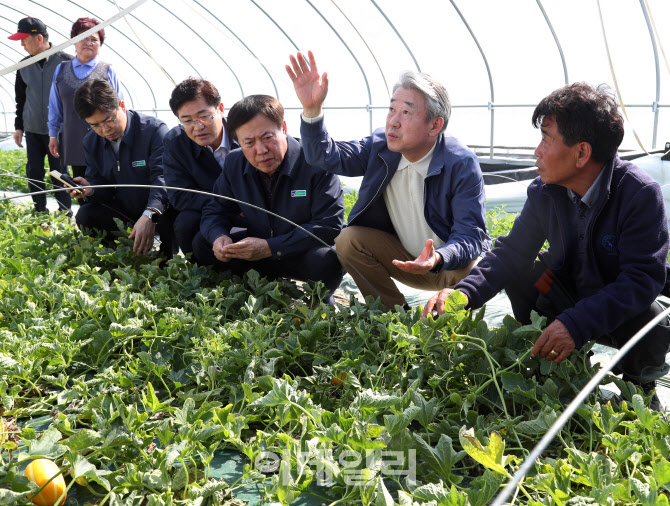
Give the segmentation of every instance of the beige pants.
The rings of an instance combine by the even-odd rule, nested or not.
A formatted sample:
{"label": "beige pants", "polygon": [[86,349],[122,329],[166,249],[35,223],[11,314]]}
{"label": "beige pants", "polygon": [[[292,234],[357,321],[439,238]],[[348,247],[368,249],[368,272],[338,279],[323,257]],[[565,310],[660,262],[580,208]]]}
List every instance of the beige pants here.
{"label": "beige pants", "polygon": [[403,246],[397,236],[372,228],[356,226],[350,226],[343,229],[335,241],[337,252],[347,260],[339,258],[342,265],[353,278],[362,294],[366,296],[380,297],[387,308],[392,309],[397,305],[404,306],[406,302],[405,298],[395,285],[393,279],[413,288],[425,290],[439,290],[452,287],[467,275],[478,262],[479,257],[463,268],[451,271],[447,270],[437,273],[413,274],[401,270],[392,264],[392,260],[411,261],[416,259]]}

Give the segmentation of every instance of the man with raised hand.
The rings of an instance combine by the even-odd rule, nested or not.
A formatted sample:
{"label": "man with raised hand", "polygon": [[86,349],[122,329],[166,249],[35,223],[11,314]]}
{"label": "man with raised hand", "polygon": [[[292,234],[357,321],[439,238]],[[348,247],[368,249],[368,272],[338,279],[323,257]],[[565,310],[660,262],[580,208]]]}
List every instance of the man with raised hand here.
{"label": "man with raised hand", "polygon": [[[78,88],[74,96],[74,107],[77,114],[87,122],[91,130],[84,138],[84,146],[86,165],[85,177],[75,177],[74,181],[85,187],[81,191],[71,192],[77,198],[86,198],[86,203],[81,206],[76,216],[76,222],[81,229],[91,234],[104,233],[110,234],[119,230],[113,218],[118,218],[127,226],[133,227],[129,238],[134,240],[133,250],[138,254],[147,254],[152,250],[156,231],[160,237],[161,243],[159,251],[164,258],[170,258],[177,250],[173,235],[173,215],[170,211],[163,174],[163,142],[168,129],[164,122],[154,117],[127,109],[110,83],[103,79],[91,79]],[[88,185],[108,185],[112,184],[141,185],[152,185],[156,187],[89,188]]]}
{"label": "man with raised hand", "polygon": [[[225,110],[219,92],[211,82],[200,78],[188,78],[177,85],[173,91],[169,103],[180,124],[169,132],[165,140],[165,153],[164,157],[166,185],[188,189],[211,192],[215,182],[221,173],[226,156],[233,149],[239,147],[230,136],[224,115]],[[171,203],[178,212],[175,222],[175,232],[179,246],[184,254],[191,253],[193,249],[192,242],[200,227],[202,211],[209,197],[201,194],[175,190],[168,190],[168,195]]]}
{"label": "man with raised hand", "polygon": [[[332,294],[342,281],[343,272],[331,245],[343,226],[344,208],[342,185],[337,177],[312,166],[305,161],[300,141],[288,135],[283,107],[276,98],[265,95],[251,95],[238,102],[229,110],[228,123],[232,136],[239,142],[241,149],[230,153],[226,159],[223,172],[215,183],[213,192],[236,200],[210,199],[203,212],[200,232],[193,241],[195,258],[199,263],[240,274],[251,268],[270,278],[282,277],[301,280],[322,281],[331,294],[327,301],[332,304]],[[292,221],[321,239],[326,245],[284,220],[263,211],[264,209]],[[247,222],[247,229],[232,231],[239,214],[244,212]]]}
{"label": "man with raised hand", "polygon": [[394,87],[385,127],[360,141],[338,142],[331,139],[325,127],[322,107],[328,92],[327,73],[319,74],[314,55],[309,51],[309,65],[301,53],[291,57],[286,69],[302,106],[301,136],[307,162],[327,171],[346,176],[363,176],[359,197],[349,216],[349,224],[335,240],[338,253],[346,259],[342,264],[355,280],[363,295],[380,296],[387,308],[406,306],[406,300],[394,283],[394,279],[415,288],[432,290],[454,285],[466,275],[490,246],[485,224],[485,200],[483,178],[476,156],[455,138],[445,134],[451,108],[446,89],[426,73],[404,72]]}
{"label": "man with raised hand", "polygon": [[[547,317],[549,324],[532,347],[531,354],[559,364],[574,350],[591,340],[620,349],[642,327],[662,312],[663,308],[656,299],[659,294],[670,295],[669,241],[666,212],[660,186],[644,171],[616,155],[624,135],[623,121],[613,96],[605,86],[596,88],[584,83],[575,83],[555,91],[543,99],[535,109],[532,118],[533,126],[541,128],[542,138],[535,152],[538,177],[528,187],[527,200],[507,237],[498,238],[494,249],[455,287],[466,296],[469,308],[479,308],[503,288],[508,294],[516,320],[529,324],[531,310]],[[669,368],[665,361],[670,345],[670,321],[666,316],[625,355],[614,370],[649,394],[656,388],[655,380],[667,374]],[[444,312],[444,301],[453,290],[446,288],[430,298],[422,315]],[[651,402],[652,409],[663,409],[655,392]],[[540,251],[546,240],[550,243],[548,251]]]}
{"label": "man with raised hand", "polygon": [[[17,71],[15,83],[16,114],[14,139],[18,147],[23,147],[22,139],[25,135],[27,156],[26,175],[29,179],[29,188],[31,192],[43,191],[45,187],[44,181],[45,173],[45,156],[48,157],[50,169],[61,172],[59,159],[51,155],[49,148],[49,131],[47,127],[49,95],[54,73],[59,64],[73,59],[72,55],[59,51]],[[49,40],[47,28],[41,20],[31,17],[20,19],[16,33],[8,37],[11,40],[20,40],[22,46],[29,55],[24,60],[49,50],[52,46]],[[71,197],[64,190],[54,194],[60,210],[67,211],[71,216]],[[36,212],[48,212],[46,194],[32,195]],[[51,177],[54,187],[62,188],[62,183]]]}

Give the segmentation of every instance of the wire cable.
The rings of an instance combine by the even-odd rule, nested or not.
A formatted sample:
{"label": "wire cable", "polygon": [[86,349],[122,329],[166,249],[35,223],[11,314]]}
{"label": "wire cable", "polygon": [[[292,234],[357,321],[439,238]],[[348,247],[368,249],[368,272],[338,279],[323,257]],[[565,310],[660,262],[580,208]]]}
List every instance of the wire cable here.
{"label": "wire cable", "polygon": [[[44,180],[40,180],[28,177],[24,177],[2,168],[0,168],[0,176],[9,177],[20,180],[23,180],[35,184],[46,184],[50,185],[54,188],[62,188],[64,187],[57,186],[51,182]],[[116,212],[119,214],[129,222],[135,221],[122,212],[102,202],[98,202],[96,203]],[[17,196],[18,198],[23,197],[31,196],[36,192],[27,192]],[[67,208],[62,208],[62,204],[58,202],[61,211],[67,211]],[[160,239],[158,242],[160,243]]]}
{"label": "wire cable", "polygon": [[[300,225],[278,214],[259,206],[230,197],[200,190],[169,186],[152,185],[130,184],[106,184],[104,185],[87,185],[86,188],[158,188],[168,190],[184,191],[199,194],[231,201],[239,204],[248,206],[282,220],[297,228],[316,240],[323,245],[329,248],[342,260],[358,274],[370,287],[377,297],[381,299],[381,296],[369,280],[352,264],[332,246],[311,232]],[[0,202],[7,201],[28,196],[55,193],[62,191],[67,191],[71,188],[55,188],[50,190],[45,190],[24,194],[1,197]]]}
{"label": "wire cable", "polygon": [[19,70],[36,62],[46,58],[95,33],[131,12],[148,0],[138,0],[127,8],[108,19],[74,37],[71,38],[59,45],[53,46],[49,49],[38,54],[25,59],[15,64],[0,70],[0,76]]}
{"label": "wire cable", "polygon": [[597,4],[603,37],[607,55],[611,73],[620,105],[624,114],[625,118],[630,125],[636,140],[638,144],[647,155],[649,154],[642,143],[635,129],[633,124],[629,118],[623,100],[622,96],[616,76],[607,38],[600,2],[600,0],[597,0]]}
{"label": "wire cable", "polygon": [[[131,24],[128,18],[124,15],[124,20],[139,42],[147,54],[154,62],[172,84],[174,87],[176,84],[172,78],[168,73],[165,68],[161,65],[153,55],[149,49],[144,43],[136,31]],[[123,11],[116,1],[117,0],[113,0],[114,4],[119,12]]]}

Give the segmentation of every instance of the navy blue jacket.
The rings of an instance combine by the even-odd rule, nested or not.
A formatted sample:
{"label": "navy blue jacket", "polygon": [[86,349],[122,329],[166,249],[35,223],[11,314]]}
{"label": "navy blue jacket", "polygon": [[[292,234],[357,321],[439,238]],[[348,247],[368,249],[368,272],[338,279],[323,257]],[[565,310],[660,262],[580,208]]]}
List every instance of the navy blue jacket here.
{"label": "navy blue jacket", "polygon": [[[563,186],[543,184],[538,176],[527,189],[528,197],[508,236],[497,240],[495,248],[455,287],[466,295],[472,308],[480,307],[521,273],[531,268],[545,240],[549,242],[549,250],[540,255],[553,272],[572,277],[580,302],[557,317],[568,329],[577,346],[604,335],[647,309],[661,292],[666,293],[670,287],[670,266],[668,262],[669,237],[662,192],[659,185],[645,172],[633,164],[616,157],[605,165],[599,199],[588,217],[585,238],[588,242],[587,255],[582,257],[573,253],[577,248],[577,234],[567,228],[574,205]],[[578,262],[586,275],[573,277]]]}
{"label": "navy blue jacket", "polygon": [[[85,177],[91,185],[102,184],[138,184],[164,186],[163,169],[163,141],[168,129],[164,122],[154,117],[131,110],[127,110],[127,125],[119,147],[119,159],[118,163],[111,142],[92,131],[87,133],[83,142],[85,152],[86,168]],[[154,188],[97,188],[88,199],[93,201],[113,203],[113,207],[118,208],[135,221],[148,206],[163,212],[168,203],[166,189]]]}
{"label": "navy blue jacket", "polygon": [[[182,127],[178,125],[170,130],[165,139],[165,147],[164,160],[166,185],[170,186],[211,192],[215,182],[221,173],[221,167],[218,163],[211,149],[199,145],[191,140]],[[168,190],[168,196],[171,203],[178,211],[189,210],[202,211],[209,197],[205,195],[175,190]],[[231,150],[240,146],[234,141],[230,140]]]}
{"label": "navy blue jacket", "polygon": [[[307,164],[299,140],[287,136],[288,148],[281,166],[274,195],[273,208],[269,210],[300,225],[330,245],[342,229],[344,222],[344,210],[343,191],[338,177]],[[228,235],[240,213],[244,213],[247,224],[247,236],[266,239],[275,259],[303,253],[322,244],[289,223],[252,207],[223,199],[212,198],[203,209],[200,231],[210,244],[222,235]],[[246,159],[241,148],[230,153],[225,160],[223,173],[215,183],[213,193],[234,198],[266,209],[265,198],[258,172]]]}
{"label": "navy blue jacket", "polygon": [[[483,177],[476,156],[455,138],[440,133],[424,184],[424,216],[428,225],[445,244],[436,250],[444,260],[441,270],[452,270],[464,267],[485,251],[491,250],[491,243],[486,230],[485,195]],[[301,132],[306,160],[311,164],[333,173],[348,176],[363,176],[358,199],[349,215],[348,224],[373,228],[396,234],[383,198],[384,191],[397,170],[402,154],[388,150],[384,129],[378,129],[372,135],[360,141],[346,142],[334,142],[328,134],[323,120],[313,123],[301,122]]]}

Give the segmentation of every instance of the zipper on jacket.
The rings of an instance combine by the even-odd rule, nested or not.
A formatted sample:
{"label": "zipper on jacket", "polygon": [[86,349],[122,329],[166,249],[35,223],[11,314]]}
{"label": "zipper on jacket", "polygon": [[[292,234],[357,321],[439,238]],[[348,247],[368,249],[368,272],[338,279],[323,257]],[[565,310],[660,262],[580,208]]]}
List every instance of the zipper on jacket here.
{"label": "zipper on jacket", "polygon": [[383,161],[384,165],[386,168],[386,174],[381,184],[377,190],[377,191],[373,197],[364,208],[360,211],[357,213],[356,217],[360,216],[369,206],[376,198],[387,177],[388,177],[389,172],[389,168],[387,163],[386,162],[382,156],[378,153],[378,157]]}
{"label": "zipper on jacket", "polygon": [[588,250],[589,254],[592,259],[595,266],[602,281],[604,277],[598,268],[598,264],[596,260],[595,253],[593,249],[593,244],[592,240],[593,230],[596,221],[597,221],[609,199],[610,191],[607,191],[603,200],[602,204],[593,218],[590,222],[587,231],[586,235],[589,239],[588,244]]}

